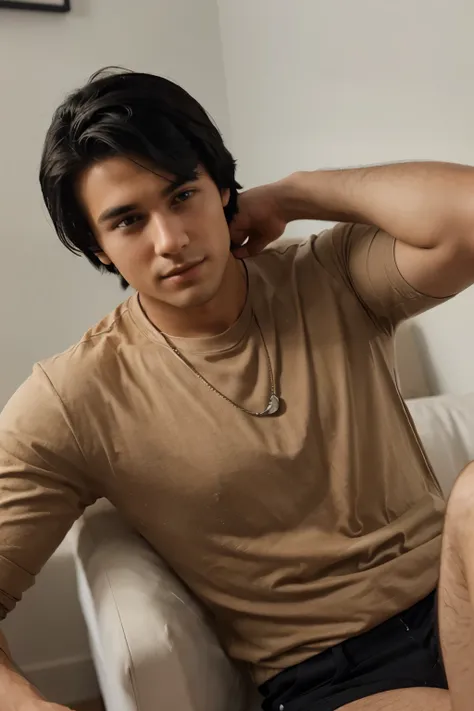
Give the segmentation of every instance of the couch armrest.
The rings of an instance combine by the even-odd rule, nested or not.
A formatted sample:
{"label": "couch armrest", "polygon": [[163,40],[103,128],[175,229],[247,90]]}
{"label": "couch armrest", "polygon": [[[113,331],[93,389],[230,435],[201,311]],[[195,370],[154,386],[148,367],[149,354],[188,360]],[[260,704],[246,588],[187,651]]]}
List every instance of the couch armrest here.
{"label": "couch armrest", "polygon": [[128,526],[110,504],[102,501],[90,508],[72,530],[80,598],[89,632],[94,660],[107,711],[242,711],[246,707],[248,686],[242,675],[237,672],[223,651],[203,612],[187,590],[144,540]]}

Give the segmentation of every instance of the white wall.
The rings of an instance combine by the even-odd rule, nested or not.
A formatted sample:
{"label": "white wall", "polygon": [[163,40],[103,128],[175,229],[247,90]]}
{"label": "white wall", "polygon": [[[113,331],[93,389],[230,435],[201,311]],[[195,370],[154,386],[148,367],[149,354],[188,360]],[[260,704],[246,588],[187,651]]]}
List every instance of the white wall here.
{"label": "white wall", "polygon": [[[240,163],[239,177],[248,186],[275,179],[296,170],[354,165],[404,159],[443,159],[474,164],[474,92],[472,87],[474,6],[471,0],[294,0],[218,0],[231,123],[232,147]],[[433,390],[459,392],[474,390],[474,333],[472,315],[474,308],[474,288],[460,298],[418,319],[419,335],[431,359],[431,377]],[[292,225],[288,234],[295,235],[315,231],[314,223]]]}
{"label": "white wall", "polygon": [[68,91],[82,84],[92,72],[104,65],[117,65],[162,74],[179,82],[207,107],[226,134],[229,128],[215,0],[142,0],[138,3],[121,0],[72,0],[73,11],[67,15],[0,10],[0,190],[2,215],[0,225],[0,304],[1,344],[0,407],[30,371],[33,361],[69,346],[92,324],[123,298],[117,279],[98,275],[88,263],[69,254],[57,240],[47,219],[37,181],[39,158],[45,132],[54,109]]}
{"label": "white wall", "polygon": [[[61,15],[0,10],[0,212],[0,407],[30,371],[34,361],[63,349],[78,339],[85,330],[120,301],[123,295],[115,278],[98,275],[88,263],[69,254],[56,239],[42,205],[37,176],[41,144],[53,111],[66,93],[82,83],[99,67],[112,64],[165,75],[181,83],[207,107],[225,133],[229,130],[217,12],[215,0],[141,0],[72,0],[73,12]],[[4,625],[18,662],[60,702],[84,694],[93,688],[86,638],[74,596],[74,581],[67,546],[63,546],[39,577],[38,583]]]}

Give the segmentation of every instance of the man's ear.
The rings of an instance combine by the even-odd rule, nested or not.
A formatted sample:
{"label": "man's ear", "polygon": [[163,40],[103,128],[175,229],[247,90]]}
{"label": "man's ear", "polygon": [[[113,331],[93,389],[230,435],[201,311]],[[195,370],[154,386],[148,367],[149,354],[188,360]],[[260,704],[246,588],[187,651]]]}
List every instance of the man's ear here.
{"label": "man's ear", "polygon": [[112,262],[108,257],[103,251],[98,250],[94,252],[95,255],[102,263],[103,264],[107,266],[112,264]]}
{"label": "man's ear", "polygon": [[221,196],[222,204],[225,209],[229,203],[230,199],[230,195],[231,193],[229,188],[228,188],[221,191]]}

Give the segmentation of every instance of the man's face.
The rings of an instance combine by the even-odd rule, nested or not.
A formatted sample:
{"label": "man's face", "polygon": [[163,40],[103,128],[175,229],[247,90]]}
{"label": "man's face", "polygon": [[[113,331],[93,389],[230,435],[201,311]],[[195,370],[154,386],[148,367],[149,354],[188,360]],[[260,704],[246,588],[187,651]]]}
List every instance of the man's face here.
{"label": "man's face", "polygon": [[176,186],[172,175],[158,174],[126,157],[111,157],[90,166],[80,177],[76,186],[78,195],[102,251],[98,256],[105,263],[113,263],[127,282],[144,296],[181,310],[207,304],[218,292],[231,261],[229,231],[223,209],[229,198],[228,190],[221,193],[210,177],[201,169],[196,180]]}

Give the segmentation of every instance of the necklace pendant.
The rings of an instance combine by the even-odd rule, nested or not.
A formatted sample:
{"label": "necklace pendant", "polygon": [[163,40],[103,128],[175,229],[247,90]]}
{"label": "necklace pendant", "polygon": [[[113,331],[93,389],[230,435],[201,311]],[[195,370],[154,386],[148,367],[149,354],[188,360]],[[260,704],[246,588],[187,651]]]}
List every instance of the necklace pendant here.
{"label": "necklace pendant", "polygon": [[266,416],[267,415],[272,415],[278,412],[278,411],[280,407],[280,400],[279,398],[276,394],[272,394],[268,405],[265,411]]}

